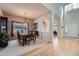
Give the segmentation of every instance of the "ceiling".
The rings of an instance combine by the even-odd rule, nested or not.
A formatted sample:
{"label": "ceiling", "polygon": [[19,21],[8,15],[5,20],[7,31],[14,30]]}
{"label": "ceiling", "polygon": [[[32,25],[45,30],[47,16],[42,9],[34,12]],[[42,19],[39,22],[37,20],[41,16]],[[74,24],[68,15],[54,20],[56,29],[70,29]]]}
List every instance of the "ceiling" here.
{"label": "ceiling", "polygon": [[26,17],[29,18],[37,18],[41,16],[50,11],[51,10],[49,10],[41,4],[39,3],[0,3],[0,7],[5,14],[14,16],[25,17],[25,13],[26,13]]}

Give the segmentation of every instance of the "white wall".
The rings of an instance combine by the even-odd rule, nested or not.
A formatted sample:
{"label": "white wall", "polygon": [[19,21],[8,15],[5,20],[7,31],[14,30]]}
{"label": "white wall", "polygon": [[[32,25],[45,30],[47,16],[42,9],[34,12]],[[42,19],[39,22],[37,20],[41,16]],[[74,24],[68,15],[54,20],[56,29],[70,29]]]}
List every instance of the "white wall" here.
{"label": "white wall", "polygon": [[[60,27],[64,26],[63,25],[63,4],[61,3],[45,3],[41,4],[43,5],[49,9],[51,12],[52,10],[52,17],[54,17],[53,13],[54,14],[56,14],[60,19]],[[62,28],[60,28],[60,37],[64,37],[64,29]],[[55,20],[51,20],[53,21],[57,20],[54,18],[51,18]],[[52,23],[53,23],[53,22],[52,21]],[[52,27],[53,29],[53,26]]]}
{"label": "white wall", "polygon": [[[35,20],[35,23],[38,23],[38,30],[40,33],[40,38],[43,39],[48,40],[46,41],[51,41],[52,39],[52,13],[50,11],[49,13]],[[43,28],[42,23],[44,20],[48,21],[49,26],[48,27],[48,31],[44,31]]]}
{"label": "white wall", "polygon": [[[74,10],[67,13],[65,13],[64,18],[64,28],[65,32],[67,32],[66,36],[77,37],[79,37],[79,8],[78,10]],[[67,29],[66,27],[67,25]],[[74,32],[74,36],[73,34]],[[69,27],[70,26],[72,27]],[[72,34],[71,35],[71,33],[72,33]],[[70,35],[69,36],[69,34],[70,34]]]}

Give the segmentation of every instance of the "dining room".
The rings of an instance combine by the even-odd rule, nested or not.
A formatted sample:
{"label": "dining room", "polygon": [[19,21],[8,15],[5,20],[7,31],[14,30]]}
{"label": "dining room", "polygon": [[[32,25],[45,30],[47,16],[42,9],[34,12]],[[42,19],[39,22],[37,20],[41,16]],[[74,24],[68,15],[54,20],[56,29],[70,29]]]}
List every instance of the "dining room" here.
{"label": "dining room", "polygon": [[[1,51],[0,55],[20,55],[24,53],[20,51],[27,51],[37,47],[45,42],[49,42],[47,41],[48,39],[48,37],[46,41],[43,34],[42,36],[43,33],[41,29],[42,29],[41,19],[41,18],[45,17],[43,18],[48,18],[46,22],[46,20],[44,21],[42,21],[43,24],[44,22],[48,25],[44,26],[46,27],[45,31],[46,30],[45,32],[49,32],[49,28],[46,26],[49,26],[49,21],[48,21],[51,17],[50,10],[43,6],[42,4],[38,3],[34,4],[30,3],[28,4],[22,3],[16,4],[18,3],[14,3],[10,4],[12,3],[6,4],[8,3],[4,3],[0,4],[0,34],[1,38],[0,36],[0,38],[3,39],[3,37],[5,37],[4,42],[3,40],[1,41],[0,45],[1,43],[0,48],[1,46],[0,51]],[[7,51],[11,52],[8,54]],[[43,17],[41,17],[39,16],[43,15]],[[40,12],[41,10],[41,14]],[[3,35],[2,37],[1,35],[2,35]]]}

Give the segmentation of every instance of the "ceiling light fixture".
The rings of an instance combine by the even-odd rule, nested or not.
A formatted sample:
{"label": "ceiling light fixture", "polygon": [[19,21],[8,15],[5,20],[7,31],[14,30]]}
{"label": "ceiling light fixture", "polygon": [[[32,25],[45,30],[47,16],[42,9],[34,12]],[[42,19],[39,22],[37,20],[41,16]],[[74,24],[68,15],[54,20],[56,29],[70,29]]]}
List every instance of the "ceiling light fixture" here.
{"label": "ceiling light fixture", "polygon": [[26,10],[24,14],[25,14],[25,23],[27,19],[26,17]]}

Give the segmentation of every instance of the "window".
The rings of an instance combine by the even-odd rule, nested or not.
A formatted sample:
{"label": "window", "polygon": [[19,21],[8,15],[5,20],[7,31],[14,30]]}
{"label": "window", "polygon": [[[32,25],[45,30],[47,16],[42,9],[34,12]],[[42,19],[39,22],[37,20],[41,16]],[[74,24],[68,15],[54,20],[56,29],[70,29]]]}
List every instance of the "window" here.
{"label": "window", "polygon": [[77,4],[77,8],[79,8],[79,4]]}
{"label": "window", "polygon": [[65,6],[65,12],[66,12],[79,8],[79,4],[78,3],[76,4],[69,4]]}
{"label": "window", "polygon": [[68,11],[72,10],[72,4],[69,4],[67,10]]}
{"label": "window", "polygon": [[65,6],[65,12],[72,10],[72,4],[69,4]]}
{"label": "window", "polygon": [[78,4],[73,4],[73,9],[77,9],[78,8]]}

